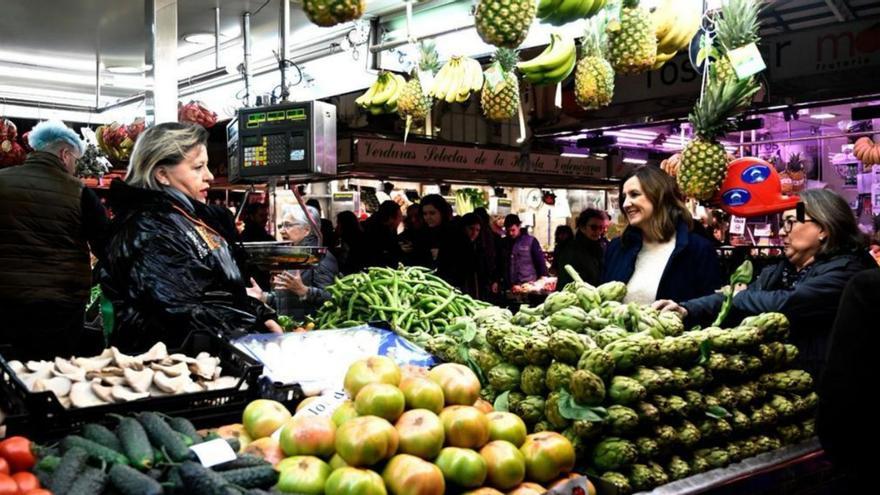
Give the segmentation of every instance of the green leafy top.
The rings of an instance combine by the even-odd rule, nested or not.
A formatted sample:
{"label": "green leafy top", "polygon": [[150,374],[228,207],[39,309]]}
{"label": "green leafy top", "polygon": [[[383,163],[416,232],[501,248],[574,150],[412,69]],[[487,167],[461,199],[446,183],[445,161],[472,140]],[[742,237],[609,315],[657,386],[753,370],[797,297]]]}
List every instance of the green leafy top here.
{"label": "green leafy top", "polygon": [[514,70],[518,61],[518,53],[513,49],[501,47],[496,50],[494,58],[505,72],[509,73]]}
{"label": "green leafy top", "polygon": [[759,35],[760,23],[758,16],[762,6],[761,0],[726,0],[722,10],[722,16],[716,23],[717,38],[725,51],[741,47],[756,42],[760,39]]}
{"label": "green leafy top", "polygon": [[800,153],[794,153],[790,155],[786,165],[786,170],[794,172],[799,172],[803,170],[803,160],[801,157]]}
{"label": "green leafy top", "polygon": [[606,46],[606,41],[605,28],[607,24],[607,18],[603,15],[597,15],[587,21],[583,40],[582,42],[583,56],[587,57],[590,56],[602,57],[604,56],[602,47]]}
{"label": "green leafy top", "polygon": [[623,0],[622,3],[622,7],[624,8],[628,8],[632,9],[640,7],[639,6],[640,0]]}
{"label": "green leafy top", "polygon": [[430,71],[432,74],[437,72],[440,68],[439,55],[436,49],[435,43],[431,40],[425,40],[420,43],[420,54],[419,69],[424,72]]}
{"label": "green leafy top", "polygon": [[734,124],[728,120],[739,108],[748,106],[753,95],[760,89],[760,85],[752,77],[741,80],[720,80],[713,84],[709,84],[704,94],[689,116],[689,120],[698,136],[709,141],[714,140],[733,129]]}

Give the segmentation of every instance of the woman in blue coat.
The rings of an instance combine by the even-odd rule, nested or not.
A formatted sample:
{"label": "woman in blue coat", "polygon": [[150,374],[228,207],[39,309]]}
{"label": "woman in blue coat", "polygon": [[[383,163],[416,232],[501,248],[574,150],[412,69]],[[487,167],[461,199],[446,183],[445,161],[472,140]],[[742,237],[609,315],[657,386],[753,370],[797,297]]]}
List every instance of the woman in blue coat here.
{"label": "woman in blue coat", "polygon": [[636,170],[622,182],[620,189],[620,207],[629,224],[621,236],[610,243],[605,256],[604,281],[620,281],[627,284],[627,295],[624,301],[649,304],[658,299],[686,300],[713,293],[720,285],[720,268],[715,249],[707,239],[692,232],[693,220],[683,201],[674,179],[656,167],[645,166]]}

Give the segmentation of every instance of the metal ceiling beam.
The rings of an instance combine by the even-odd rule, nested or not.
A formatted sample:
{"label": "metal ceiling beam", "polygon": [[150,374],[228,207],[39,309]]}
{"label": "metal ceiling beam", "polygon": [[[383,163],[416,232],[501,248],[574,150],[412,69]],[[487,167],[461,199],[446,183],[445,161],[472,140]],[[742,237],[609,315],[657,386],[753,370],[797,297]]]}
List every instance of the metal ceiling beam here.
{"label": "metal ceiling beam", "polygon": [[843,0],[825,0],[825,2],[828,7],[835,16],[839,22],[845,22],[854,19],[854,15],[848,4]]}

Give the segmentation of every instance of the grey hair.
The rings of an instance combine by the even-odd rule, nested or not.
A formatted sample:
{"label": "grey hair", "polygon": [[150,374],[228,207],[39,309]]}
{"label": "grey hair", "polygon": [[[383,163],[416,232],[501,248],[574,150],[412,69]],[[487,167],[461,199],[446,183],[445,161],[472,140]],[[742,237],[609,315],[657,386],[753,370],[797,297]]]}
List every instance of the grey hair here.
{"label": "grey hair", "polygon": [[805,213],[822,227],[828,235],[819,250],[819,256],[830,257],[835,255],[854,251],[862,247],[863,241],[853,213],[847,202],[840,196],[834,192],[824,189],[812,189],[799,193],[799,197],[804,204]]}
{"label": "grey hair", "polygon": [[206,145],[208,137],[208,131],[199,125],[169,122],[157,125],[146,129],[138,138],[134,147],[125,181],[132,186],[155,190],[162,189],[155,177],[155,170],[161,166],[174,166],[182,162],[190,151],[198,145]]}
{"label": "grey hair", "polygon": [[[288,221],[295,225],[303,225],[311,230],[311,224],[303,212],[302,208],[297,205],[285,208],[282,217],[283,221]],[[320,215],[317,209],[311,206],[306,206],[306,210],[308,213],[316,223],[316,224],[320,222]]]}

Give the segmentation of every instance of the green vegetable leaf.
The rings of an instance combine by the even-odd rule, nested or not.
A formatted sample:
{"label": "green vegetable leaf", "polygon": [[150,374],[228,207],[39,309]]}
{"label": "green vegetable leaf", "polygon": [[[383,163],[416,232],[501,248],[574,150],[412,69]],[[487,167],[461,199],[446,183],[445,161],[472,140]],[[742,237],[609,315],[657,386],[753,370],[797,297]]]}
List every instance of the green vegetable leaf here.
{"label": "green vegetable leaf", "polygon": [[476,362],[470,355],[468,347],[464,345],[459,345],[457,348],[457,353],[460,360],[464,364],[474,372],[478,378],[482,386],[487,385],[487,380],[482,370]]}
{"label": "green vegetable leaf", "polygon": [[576,403],[571,395],[565,390],[560,390],[560,399],[558,407],[560,415],[565,418],[572,420],[585,420],[595,422],[603,422],[607,416],[607,410],[602,407],[590,407],[581,405]]}
{"label": "green vegetable leaf", "polygon": [[715,405],[717,406],[712,406],[707,409],[705,414],[709,417],[716,419],[721,419],[730,417],[731,415],[725,408]]}
{"label": "green vegetable leaf", "polygon": [[701,342],[700,347],[700,358],[698,364],[702,365],[707,363],[709,361],[709,357],[711,352],[711,343],[708,339]]}
{"label": "green vegetable leaf", "polygon": [[509,412],[509,391],[506,391],[499,395],[498,395],[493,405],[495,411]]}

